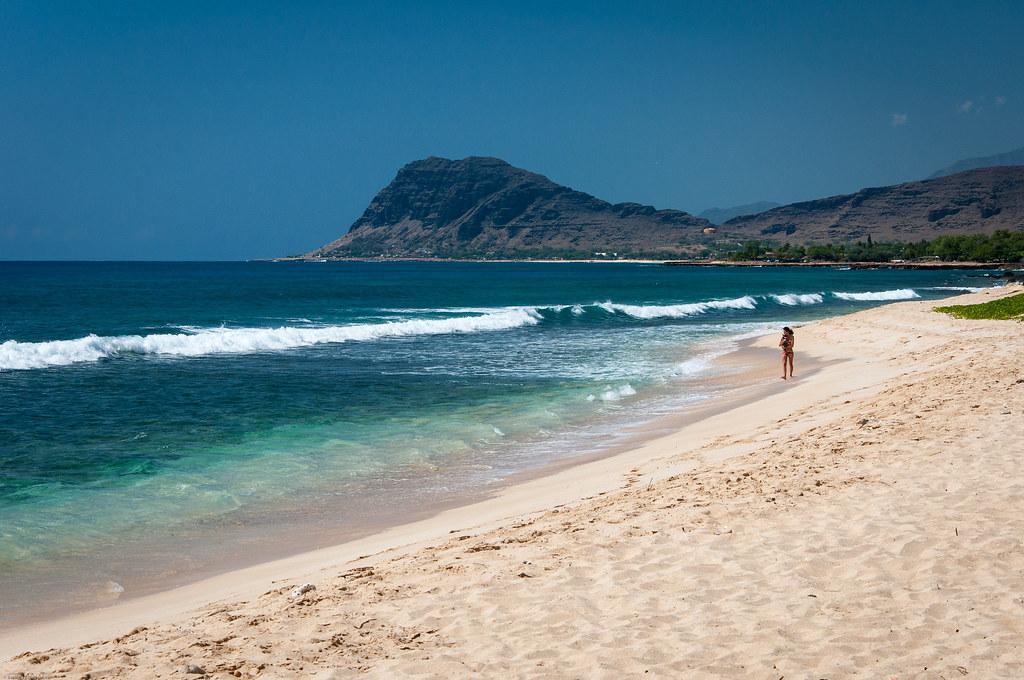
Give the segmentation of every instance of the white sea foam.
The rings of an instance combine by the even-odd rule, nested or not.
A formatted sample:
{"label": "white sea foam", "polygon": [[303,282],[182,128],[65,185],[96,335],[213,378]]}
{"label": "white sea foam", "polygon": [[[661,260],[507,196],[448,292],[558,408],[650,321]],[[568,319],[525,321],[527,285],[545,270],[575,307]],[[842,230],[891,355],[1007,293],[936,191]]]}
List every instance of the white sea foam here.
{"label": "white sea foam", "polygon": [[832,292],[834,296],[840,299],[854,301],[874,301],[907,300],[921,297],[914,289],[896,289],[892,290],[875,292]]}
{"label": "white sea foam", "polygon": [[506,330],[540,323],[541,317],[535,308],[515,308],[475,316],[402,321],[398,322],[319,327],[239,328],[190,329],[188,333],[120,336],[104,336],[90,335],[79,339],[42,342],[20,342],[12,340],[0,344],[0,370],[34,369],[97,361],[104,358],[125,354],[158,355],[189,357],[219,354],[238,354],[293,349],[321,344],[376,340],[381,338]]}
{"label": "white sea foam", "polygon": [[637,391],[628,383],[617,388],[611,387],[607,389],[600,394],[600,399],[603,401],[617,401],[625,397],[635,395]]}
{"label": "white sea foam", "polygon": [[989,288],[987,287],[954,286],[937,286],[933,287],[929,287],[928,290],[956,291],[960,291],[972,293],[980,292]]}
{"label": "white sea foam", "polygon": [[769,296],[781,305],[792,306],[818,304],[823,302],[823,295],[819,293],[810,293],[808,294],[782,294]]}
{"label": "white sea foam", "polygon": [[[318,325],[304,317],[294,319],[301,324],[310,321],[311,325],[270,328],[208,328],[179,325],[180,332],[143,335],[107,336],[90,335],[76,339],[33,342],[6,341],[0,344],[0,370],[25,370],[92,362],[121,355],[155,355],[179,357],[193,357],[222,354],[243,354],[294,349],[322,344],[374,340],[391,337],[498,331],[539,324],[551,313],[559,314],[568,311],[575,317],[599,310],[643,320],[685,318],[700,315],[713,310],[752,310],[758,307],[757,297],[748,295],[739,298],[661,305],[626,304],[610,301],[587,304],[575,304],[480,308],[414,309],[400,310],[407,313],[459,314],[448,318],[406,318],[397,320],[345,325]],[[851,300],[892,300],[919,297],[915,291],[906,289],[873,293],[833,293],[837,298]],[[786,306],[817,304],[823,301],[822,293],[762,295]]]}
{"label": "white sea foam", "polygon": [[682,318],[701,314],[710,310],[723,309],[755,309],[758,303],[753,295],[732,299],[662,305],[645,305],[618,303],[612,301],[598,302],[587,304],[541,304],[532,306],[496,307],[462,307],[419,309],[388,309],[392,312],[453,314],[464,313],[491,314],[502,312],[527,312],[537,314],[545,312],[561,313],[568,311],[574,316],[581,316],[592,310],[600,309],[609,313],[619,313],[639,319],[674,318]]}
{"label": "white sea foam", "polygon": [[745,296],[739,298],[724,300],[666,305],[641,305],[621,304],[612,302],[596,303],[597,306],[609,312],[617,312],[640,319],[673,318],[682,318],[702,314],[710,310],[721,309],[754,309],[758,304],[753,296]]}
{"label": "white sea foam", "polygon": [[690,376],[697,375],[706,371],[711,367],[713,359],[720,355],[720,353],[709,353],[709,354],[692,358],[675,365],[671,371],[671,376]]}

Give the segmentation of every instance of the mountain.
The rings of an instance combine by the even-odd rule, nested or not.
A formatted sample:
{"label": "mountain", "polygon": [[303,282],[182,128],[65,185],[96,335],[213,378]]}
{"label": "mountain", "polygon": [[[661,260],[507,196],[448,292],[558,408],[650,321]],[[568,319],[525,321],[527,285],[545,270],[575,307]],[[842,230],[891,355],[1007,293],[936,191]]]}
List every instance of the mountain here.
{"label": "mountain", "polygon": [[1007,152],[988,156],[971,158],[959,161],[938,171],[928,178],[931,179],[946,176],[973,169],[997,166],[1011,166],[1024,165],[1024,147]]}
{"label": "mountain", "polygon": [[1024,231],[1024,165],[981,168],[939,178],[878,188],[867,188],[855,193],[786,205],[755,215],[735,218],[718,227],[718,236],[737,240],[750,239],[787,241],[796,243],[817,242],[851,242],[871,237],[876,241],[903,241],[929,239],[945,234],[988,233],[1001,229],[1016,231]]}
{"label": "mountain", "polygon": [[716,225],[720,225],[729,220],[737,217],[756,214],[780,206],[781,204],[768,201],[760,201],[727,208],[710,208],[700,213],[698,217],[705,219]]}
{"label": "mountain", "polygon": [[989,233],[997,230],[1024,231],[1024,166],[985,167],[946,176],[776,207],[756,214],[735,217],[714,228],[710,221],[678,210],[660,210],[635,203],[611,204],[495,158],[473,157],[457,160],[432,157],[404,165],[390,184],[380,191],[344,236],[303,256],[308,258],[357,257],[578,257],[598,254],[675,256],[694,254],[707,248],[718,250],[744,240],[835,243],[865,240],[869,235],[876,241],[914,241],[946,234]]}
{"label": "mountain", "polygon": [[613,204],[555,183],[546,177],[513,166],[498,158],[470,157],[459,160],[431,157],[402,166],[393,181],[378,193],[349,231],[338,239],[307,254],[306,257],[422,256],[443,257],[511,257],[608,254],[683,253],[697,248],[710,222],[677,210],[658,210],[651,206],[629,203]]}

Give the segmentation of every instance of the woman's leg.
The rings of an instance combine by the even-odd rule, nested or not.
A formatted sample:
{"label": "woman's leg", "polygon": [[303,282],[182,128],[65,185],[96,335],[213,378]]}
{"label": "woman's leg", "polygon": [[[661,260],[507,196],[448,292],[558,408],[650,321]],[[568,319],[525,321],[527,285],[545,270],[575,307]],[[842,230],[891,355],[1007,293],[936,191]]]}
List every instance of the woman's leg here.
{"label": "woman's leg", "polygon": [[788,361],[787,353],[783,352],[782,357],[782,379],[786,380],[787,376],[787,359]]}
{"label": "woman's leg", "polygon": [[788,356],[789,368],[789,377],[793,377],[794,354],[793,352],[790,352]]}

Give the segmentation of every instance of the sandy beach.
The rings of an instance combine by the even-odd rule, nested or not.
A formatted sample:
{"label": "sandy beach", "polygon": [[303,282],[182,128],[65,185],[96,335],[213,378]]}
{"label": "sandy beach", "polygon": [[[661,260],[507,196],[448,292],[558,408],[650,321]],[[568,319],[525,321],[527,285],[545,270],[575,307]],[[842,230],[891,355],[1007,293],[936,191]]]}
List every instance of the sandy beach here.
{"label": "sandy beach", "polygon": [[[3,678],[78,678],[611,677],[897,678],[1024,677],[1024,326],[1016,321],[961,321],[933,311],[934,302],[902,302],[798,327],[796,380],[625,452],[512,486],[495,497],[349,543],[245,569],[177,589],[0,635]],[[747,351],[765,358],[754,378],[779,371],[775,335],[753,341]],[[979,302],[1021,291],[1018,285],[953,298],[955,304]],[[803,374],[801,360],[811,360],[815,369]]]}

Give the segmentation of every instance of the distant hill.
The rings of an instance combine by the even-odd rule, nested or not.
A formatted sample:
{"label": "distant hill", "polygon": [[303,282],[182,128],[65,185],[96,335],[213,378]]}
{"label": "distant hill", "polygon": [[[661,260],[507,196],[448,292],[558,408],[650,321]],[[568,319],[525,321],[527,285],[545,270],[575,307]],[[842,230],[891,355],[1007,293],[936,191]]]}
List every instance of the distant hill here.
{"label": "distant hill", "polygon": [[973,169],[997,166],[1011,166],[1024,165],[1024,147],[1012,151],[988,156],[971,158],[959,161],[938,171],[928,178],[931,179],[946,176]]}
{"label": "distant hill", "polygon": [[684,253],[697,247],[709,222],[678,210],[658,210],[651,206],[629,203],[611,204],[495,158],[471,157],[459,160],[432,157],[410,163],[400,169],[393,181],[378,193],[344,236],[310,253],[306,257],[353,257],[376,256],[422,257],[527,257],[568,255],[670,253]]}
{"label": "distant hill", "polygon": [[768,201],[761,201],[727,208],[711,208],[700,213],[698,217],[705,219],[716,225],[720,225],[729,220],[737,217],[756,214],[780,206],[781,204]]}
{"label": "distant hill", "polygon": [[855,193],[786,205],[755,215],[732,219],[718,228],[719,235],[735,239],[779,240],[797,243],[816,242],[849,242],[864,239],[869,235],[876,241],[902,241],[930,239],[943,234],[990,233],[999,229],[1024,231],[1024,166],[981,168],[939,178],[878,188],[867,188]]}
{"label": "distant hill", "polygon": [[987,167],[929,180],[861,190],[854,193],[776,207],[756,214],[735,217],[714,228],[710,221],[678,210],[660,210],[635,203],[611,204],[495,158],[473,157],[457,160],[432,157],[403,166],[390,184],[380,191],[347,233],[336,240],[303,256],[309,258],[379,257],[498,258],[624,256],[685,256],[707,250],[723,252],[746,240],[833,243],[853,242],[871,237],[876,241],[915,241],[947,234],[991,233],[997,230],[1024,231],[1024,166]]}

